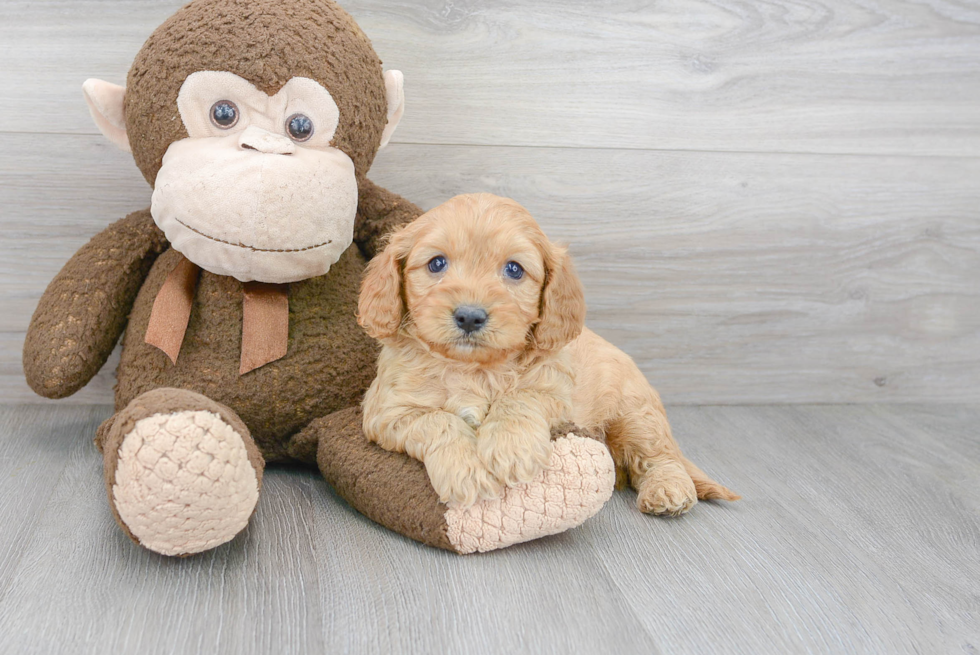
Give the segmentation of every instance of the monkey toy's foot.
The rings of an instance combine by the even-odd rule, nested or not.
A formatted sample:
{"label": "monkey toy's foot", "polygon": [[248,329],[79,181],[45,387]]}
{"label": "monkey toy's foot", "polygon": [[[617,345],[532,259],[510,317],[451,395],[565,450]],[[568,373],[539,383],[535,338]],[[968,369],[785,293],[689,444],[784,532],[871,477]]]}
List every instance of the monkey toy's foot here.
{"label": "monkey toy's foot", "polygon": [[612,495],[615,479],[615,466],[604,443],[562,431],[553,442],[553,453],[549,465],[531,482],[508,488],[500,499],[481,501],[465,509],[443,505],[432,487],[422,463],[403,454],[390,452],[367,440],[361,429],[362,415],[358,408],[349,408],[316,420],[295,438],[291,445],[292,454],[298,459],[317,462],[321,471],[342,497],[358,510],[378,523],[425,544],[463,554],[493,550],[564,531],[579,525],[596,513]]}
{"label": "monkey toy's foot", "polygon": [[480,502],[466,509],[449,508],[445,515],[448,539],[459,553],[483,552],[561,532],[579,525],[596,513],[611,496],[615,480],[614,465],[607,448],[598,441],[572,434],[557,438],[553,443],[551,460],[544,470],[530,482],[506,488],[500,499]]}
{"label": "monkey toy's foot", "polygon": [[257,503],[264,463],[245,426],[230,409],[194,392],[176,389],[157,389],[138,396],[124,409],[100,427],[97,442],[103,451],[106,486],[113,514],[126,533],[135,541],[148,549],[165,555],[186,556],[213,548],[230,540],[245,527]]}

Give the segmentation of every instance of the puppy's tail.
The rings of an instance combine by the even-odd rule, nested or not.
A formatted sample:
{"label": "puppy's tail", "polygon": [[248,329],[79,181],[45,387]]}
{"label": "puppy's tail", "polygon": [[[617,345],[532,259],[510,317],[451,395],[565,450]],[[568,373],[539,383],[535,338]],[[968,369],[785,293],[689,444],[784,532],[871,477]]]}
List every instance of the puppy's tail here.
{"label": "puppy's tail", "polygon": [[698,499],[702,500],[715,499],[730,501],[735,501],[741,499],[741,496],[713,480],[692,462],[686,458],[682,457],[683,462],[686,470],[694,482]]}

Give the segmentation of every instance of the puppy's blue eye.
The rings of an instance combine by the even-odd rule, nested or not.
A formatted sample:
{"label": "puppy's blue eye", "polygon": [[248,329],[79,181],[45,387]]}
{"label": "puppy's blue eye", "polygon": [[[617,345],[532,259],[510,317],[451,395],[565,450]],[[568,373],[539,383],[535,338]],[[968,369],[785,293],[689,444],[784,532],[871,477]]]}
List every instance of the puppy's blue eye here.
{"label": "puppy's blue eye", "polygon": [[524,270],[521,265],[514,261],[508,261],[504,268],[504,274],[508,277],[515,280],[523,278]]}
{"label": "puppy's blue eye", "polygon": [[428,263],[428,270],[433,273],[439,273],[445,270],[448,265],[447,259],[443,256],[440,255],[432,258]]}

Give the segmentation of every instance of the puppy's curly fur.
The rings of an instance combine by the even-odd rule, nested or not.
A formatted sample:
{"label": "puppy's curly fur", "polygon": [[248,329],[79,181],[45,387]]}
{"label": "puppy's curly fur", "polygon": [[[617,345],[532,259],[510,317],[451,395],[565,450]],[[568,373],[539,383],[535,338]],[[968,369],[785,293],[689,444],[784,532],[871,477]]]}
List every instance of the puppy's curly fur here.
{"label": "puppy's curly fur", "polygon": [[[503,486],[530,481],[549,461],[551,426],[567,421],[604,435],[613,457],[637,491],[640,511],[674,516],[688,511],[699,498],[738,499],[736,494],[715,482],[683,456],[672,435],[659,397],[627,355],[584,327],[585,308],[582,287],[566,251],[550,242],[527,211],[514,201],[487,194],[457,196],[394,233],[384,251],[370,262],[362,285],[358,323],[383,344],[377,377],[364,398],[364,429],[366,436],[388,450],[404,452],[422,461],[441,500],[463,506],[499,495]],[[486,319],[477,329],[463,330],[457,311],[461,306],[483,311]]]}

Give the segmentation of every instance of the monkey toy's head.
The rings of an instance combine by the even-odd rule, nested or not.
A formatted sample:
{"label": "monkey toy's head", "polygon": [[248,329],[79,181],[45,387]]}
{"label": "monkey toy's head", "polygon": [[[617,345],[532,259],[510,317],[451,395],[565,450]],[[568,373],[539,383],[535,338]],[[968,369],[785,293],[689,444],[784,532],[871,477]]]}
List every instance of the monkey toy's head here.
{"label": "monkey toy's head", "polygon": [[84,84],[85,96],[99,129],[114,143],[130,151],[152,190],[152,216],[176,250],[205,270],[244,281],[291,282],[324,274],[351,243],[360,182],[378,150],[387,143],[403,111],[402,74],[395,70],[382,74],[381,62],[354,20],[331,0],[193,0],[153,32],[134,61],[125,88],[92,79]]}

